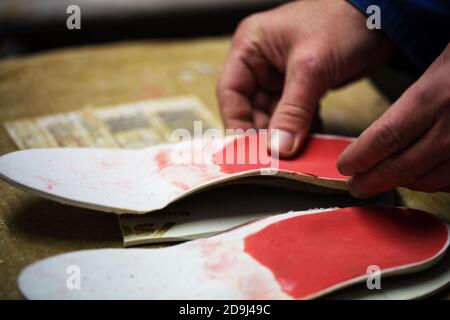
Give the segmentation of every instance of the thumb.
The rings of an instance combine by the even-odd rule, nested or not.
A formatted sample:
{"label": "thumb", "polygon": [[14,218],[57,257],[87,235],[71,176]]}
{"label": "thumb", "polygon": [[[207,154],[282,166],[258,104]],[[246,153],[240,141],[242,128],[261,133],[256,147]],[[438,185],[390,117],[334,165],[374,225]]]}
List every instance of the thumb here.
{"label": "thumb", "polygon": [[326,81],[324,81],[321,63],[318,58],[310,54],[309,56],[301,55],[294,55],[292,59],[288,62],[285,83],[282,95],[279,103],[276,107],[269,123],[269,128],[271,133],[270,146],[271,152],[275,152],[282,157],[289,157],[295,154],[299,149],[306,137],[313,121],[318,103],[322,95],[326,90]]}

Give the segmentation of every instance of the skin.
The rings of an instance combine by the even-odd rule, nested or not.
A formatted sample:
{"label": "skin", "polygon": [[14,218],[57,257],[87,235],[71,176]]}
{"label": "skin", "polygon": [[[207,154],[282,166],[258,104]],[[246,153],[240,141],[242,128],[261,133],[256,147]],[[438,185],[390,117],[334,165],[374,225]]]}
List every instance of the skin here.
{"label": "skin", "polygon": [[[236,129],[263,128],[278,129],[279,144],[269,146],[273,152],[275,147],[282,158],[293,156],[300,148],[311,127],[319,101],[326,91],[368,74],[388,61],[394,48],[390,40],[379,30],[369,30],[366,26],[366,17],[344,0],[303,0],[250,16],[241,22],[233,38],[231,50],[219,80],[217,92],[220,107],[226,127]],[[450,190],[450,92],[450,50],[449,46],[414,85],[409,88],[400,99],[343,152],[337,164],[340,173],[350,176],[348,187],[353,196],[368,197],[398,186],[406,186],[416,190],[429,191],[441,191]]]}
{"label": "skin", "polygon": [[342,153],[338,161],[338,168],[341,173],[351,176],[348,185],[351,192],[355,195],[361,197],[368,197],[398,186],[405,186],[411,189],[428,192],[445,191],[450,192],[450,44],[425,72],[386,112],[361,134],[359,138]]}

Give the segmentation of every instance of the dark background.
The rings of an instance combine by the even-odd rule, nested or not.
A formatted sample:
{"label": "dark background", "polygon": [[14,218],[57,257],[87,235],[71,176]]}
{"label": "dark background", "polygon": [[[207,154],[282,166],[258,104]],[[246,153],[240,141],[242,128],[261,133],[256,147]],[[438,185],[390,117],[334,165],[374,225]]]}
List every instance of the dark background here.
{"label": "dark background", "polygon": [[[82,0],[0,0],[0,57],[24,54],[62,47],[117,41],[143,39],[173,39],[212,36],[232,34],[238,23],[242,18],[252,13],[270,8],[288,1],[278,0]],[[66,21],[69,16],[66,12],[67,7],[72,4],[77,4],[81,10],[81,30],[67,30]]]}
{"label": "dark background", "polygon": [[[29,54],[52,49],[129,40],[174,39],[194,38],[211,36],[232,35],[240,20],[253,13],[269,9],[290,1],[288,0],[0,0],[0,58]],[[420,75],[403,54],[398,53],[387,68],[383,68],[370,77],[372,81],[389,99],[394,100]],[[81,10],[81,30],[67,30],[66,21],[69,16],[66,12],[68,5],[77,4]]]}

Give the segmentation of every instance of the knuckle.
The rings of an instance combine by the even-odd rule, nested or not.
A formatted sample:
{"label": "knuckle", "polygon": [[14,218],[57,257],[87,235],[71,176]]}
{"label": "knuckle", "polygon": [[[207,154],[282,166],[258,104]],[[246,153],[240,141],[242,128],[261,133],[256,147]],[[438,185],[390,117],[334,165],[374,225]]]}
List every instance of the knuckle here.
{"label": "knuckle", "polygon": [[388,125],[382,125],[376,136],[375,135],[377,144],[382,151],[390,153],[390,154],[400,150],[400,149],[404,148],[407,144],[406,142],[397,131],[393,129]]}
{"label": "knuckle", "polygon": [[312,77],[317,76],[321,74],[323,69],[323,65],[319,56],[312,51],[311,52],[296,54],[293,59],[292,64],[294,71],[302,74],[305,76]]}
{"label": "knuckle", "polygon": [[393,158],[385,161],[385,168],[387,172],[387,178],[392,178],[402,185],[409,184],[416,179],[415,178],[412,171],[405,168],[399,160],[395,158]]}
{"label": "knuckle", "polygon": [[307,76],[316,77],[321,77],[325,74],[325,70],[327,66],[325,55],[326,49],[322,46],[315,43],[313,44],[306,44],[301,46],[300,49],[294,51],[292,59],[292,65],[297,72]]}
{"label": "knuckle", "polygon": [[300,105],[295,103],[289,102],[284,102],[283,107],[279,109],[278,115],[289,121],[295,120],[295,122],[308,122],[310,121],[312,117],[312,113],[308,108],[300,106]]}
{"label": "knuckle", "polygon": [[237,30],[243,30],[241,29],[251,28],[259,18],[260,14],[256,13],[255,13],[246,17],[240,21],[238,25]]}
{"label": "knuckle", "polygon": [[238,46],[242,43],[250,36],[251,36],[258,27],[260,24],[260,13],[256,13],[247,17],[240,21],[236,29],[232,42],[233,46]]}
{"label": "knuckle", "polygon": [[419,105],[430,105],[430,102],[434,100],[433,94],[434,96],[434,94],[427,86],[422,83],[416,83],[416,85],[412,88],[415,89],[411,91],[410,96],[409,104],[413,107]]}

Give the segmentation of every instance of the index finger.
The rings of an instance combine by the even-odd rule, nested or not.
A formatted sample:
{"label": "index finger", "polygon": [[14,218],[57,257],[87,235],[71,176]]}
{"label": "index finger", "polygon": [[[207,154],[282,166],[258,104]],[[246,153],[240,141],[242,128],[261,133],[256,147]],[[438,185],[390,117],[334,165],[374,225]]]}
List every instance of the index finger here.
{"label": "index finger", "polygon": [[220,77],[217,88],[217,95],[221,113],[226,127],[234,129],[248,129],[254,127],[253,114],[252,110],[251,99],[256,89],[256,80],[250,67],[243,61],[242,57],[235,50],[230,53]]}
{"label": "index finger", "polygon": [[357,174],[365,173],[386,158],[406,148],[432,126],[432,113],[427,105],[420,105],[423,101],[418,97],[420,96],[416,91],[417,89],[413,86],[402,95],[385,113],[360,135],[361,136],[346,148],[339,158],[337,163],[338,169],[342,174],[351,176]]}

